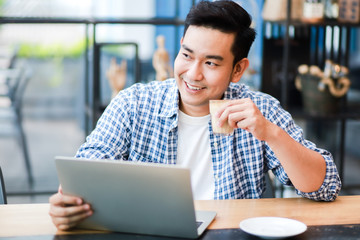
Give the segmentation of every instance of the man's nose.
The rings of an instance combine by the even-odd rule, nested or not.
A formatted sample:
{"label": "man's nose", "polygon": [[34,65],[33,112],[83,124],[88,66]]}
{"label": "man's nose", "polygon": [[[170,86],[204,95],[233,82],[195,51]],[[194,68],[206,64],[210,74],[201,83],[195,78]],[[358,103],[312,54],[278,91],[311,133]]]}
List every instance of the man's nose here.
{"label": "man's nose", "polygon": [[202,70],[201,68],[201,64],[198,62],[193,62],[189,68],[187,72],[187,77],[191,79],[192,80],[202,80],[203,78]]}

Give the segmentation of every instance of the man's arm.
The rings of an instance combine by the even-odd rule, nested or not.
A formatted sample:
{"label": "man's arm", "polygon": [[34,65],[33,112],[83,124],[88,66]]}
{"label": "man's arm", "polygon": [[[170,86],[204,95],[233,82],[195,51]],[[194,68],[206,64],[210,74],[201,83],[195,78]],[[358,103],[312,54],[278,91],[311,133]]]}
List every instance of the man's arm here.
{"label": "man's arm", "polygon": [[299,190],[303,192],[313,192],[318,190],[321,186],[325,178],[326,172],[326,164],[324,159],[321,154],[305,147],[297,142],[278,126],[268,121],[267,125],[268,129],[268,133],[264,139],[273,151],[281,163],[285,171],[288,175],[293,185]]}

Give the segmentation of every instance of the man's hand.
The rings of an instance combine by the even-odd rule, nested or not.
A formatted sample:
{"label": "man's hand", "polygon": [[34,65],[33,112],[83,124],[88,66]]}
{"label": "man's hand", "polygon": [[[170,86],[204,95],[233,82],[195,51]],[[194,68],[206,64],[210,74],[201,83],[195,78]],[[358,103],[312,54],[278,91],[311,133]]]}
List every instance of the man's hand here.
{"label": "man's hand", "polygon": [[64,195],[60,186],[59,192],[53,195],[49,198],[50,206],[49,215],[50,215],[55,226],[60,230],[68,230],[74,227],[78,224],[83,220],[92,215],[93,213],[89,204],[85,203],[81,198],[67,195]]}
{"label": "man's hand", "polygon": [[229,101],[229,103],[224,105],[217,113],[217,117],[219,118],[219,125],[222,126],[226,120],[229,124],[232,128],[240,128],[250,132],[253,136],[259,140],[266,140],[266,139],[273,124],[265,118],[257,107],[250,98],[241,99]]}

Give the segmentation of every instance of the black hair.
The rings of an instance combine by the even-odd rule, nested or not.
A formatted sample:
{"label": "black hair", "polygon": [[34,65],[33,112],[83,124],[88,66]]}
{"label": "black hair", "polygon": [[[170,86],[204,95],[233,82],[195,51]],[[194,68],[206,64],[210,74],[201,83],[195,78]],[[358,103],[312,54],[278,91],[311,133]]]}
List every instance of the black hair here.
{"label": "black hair", "polygon": [[214,2],[202,1],[192,7],[185,20],[185,26],[183,35],[184,37],[189,26],[207,27],[218,30],[225,33],[235,33],[235,39],[231,49],[234,56],[233,66],[242,59],[247,57],[251,46],[255,38],[256,33],[254,29],[250,27],[252,19],[250,15],[238,4],[232,1],[223,0]]}

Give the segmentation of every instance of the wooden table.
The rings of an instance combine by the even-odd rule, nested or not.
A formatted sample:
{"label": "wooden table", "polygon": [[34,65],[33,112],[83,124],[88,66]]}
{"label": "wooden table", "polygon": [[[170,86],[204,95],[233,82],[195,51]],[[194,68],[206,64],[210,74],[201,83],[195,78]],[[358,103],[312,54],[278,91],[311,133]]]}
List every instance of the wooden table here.
{"label": "wooden table", "polygon": [[[238,228],[240,221],[250,217],[263,216],[275,216],[292,218],[302,221],[308,226],[319,225],[360,224],[360,196],[339,196],[335,202],[317,202],[301,198],[269,199],[220,200],[196,201],[195,206],[197,210],[210,210],[218,212],[215,221],[208,227],[211,229],[219,229]],[[70,232],[59,231],[54,227],[48,214],[49,208],[49,204],[10,204],[8,205],[0,205],[0,237],[19,236],[48,235],[52,235],[69,234]],[[70,233],[89,233],[93,231],[85,231],[75,230]]]}
{"label": "wooden table", "polygon": [[301,221],[309,226],[318,225],[358,224],[360,224],[360,196],[340,196],[333,202],[318,202],[302,198],[289,198],[257,199],[229,200],[196,201],[196,210],[215,210],[218,214],[215,221],[209,227],[213,229],[232,228],[238,228],[240,221],[250,217],[267,216],[287,217]]}

